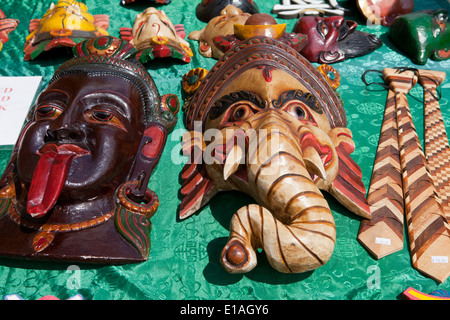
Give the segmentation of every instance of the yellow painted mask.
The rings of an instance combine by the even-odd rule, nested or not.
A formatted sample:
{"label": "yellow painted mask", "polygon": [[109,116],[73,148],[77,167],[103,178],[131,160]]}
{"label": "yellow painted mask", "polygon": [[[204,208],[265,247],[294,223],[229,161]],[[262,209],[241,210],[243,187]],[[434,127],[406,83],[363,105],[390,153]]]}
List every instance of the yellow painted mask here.
{"label": "yellow painted mask", "polygon": [[41,19],[34,19],[30,21],[30,33],[27,37],[24,49],[25,57],[26,61],[34,59],[43,52],[58,47],[72,47],[84,40],[104,35],[108,35],[107,29],[109,25],[109,15],[92,15],[88,13],[88,9],[86,5],[75,0],[59,0],[56,5],[52,3],[50,7]]}

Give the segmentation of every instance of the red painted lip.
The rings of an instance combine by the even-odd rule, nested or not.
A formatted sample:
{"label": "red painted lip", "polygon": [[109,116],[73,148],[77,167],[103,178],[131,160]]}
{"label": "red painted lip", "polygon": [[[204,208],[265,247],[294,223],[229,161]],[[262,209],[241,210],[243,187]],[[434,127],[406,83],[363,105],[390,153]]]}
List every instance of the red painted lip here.
{"label": "red painted lip", "polygon": [[87,150],[83,148],[73,144],[67,144],[57,145],[53,143],[50,144],[45,144],[42,148],[38,150],[37,154],[42,155],[46,153],[68,154],[74,154],[77,156],[83,156],[91,153]]}
{"label": "red painted lip", "polygon": [[326,166],[332,158],[332,154],[331,149],[327,146],[322,145],[320,144],[312,133],[308,132],[303,135],[300,140],[302,150],[309,146],[312,146],[317,151],[323,162],[323,165]]}

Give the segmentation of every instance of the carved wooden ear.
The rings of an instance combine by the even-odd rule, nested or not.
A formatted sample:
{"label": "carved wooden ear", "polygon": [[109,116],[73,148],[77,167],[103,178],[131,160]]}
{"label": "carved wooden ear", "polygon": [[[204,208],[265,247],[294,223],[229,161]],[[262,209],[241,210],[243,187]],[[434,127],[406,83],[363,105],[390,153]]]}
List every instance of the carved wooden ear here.
{"label": "carved wooden ear", "polygon": [[166,143],[167,135],[167,131],[165,127],[158,123],[150,123],[146,128],[143,135],[130,177],[130,181],[138,181],[138,186],[130,191],[134,199],[138,200],[144,198],[148,183],[152,172],[159,160],[163,149]]}
{"label": "carved wooden ear", "polygon": [[353,32],[356,28],[358,26],[357,22],[351,20],[347,20],[346,23],[349,28],[347,35],[348,34],[349,34]]}
{"label": "carved wooden ear", "polygon": [[204,28],[200,30],[193,31],[190,33],[189,34],[188,39],[193,40],[199,41],[201,40],[203,35],[205,31],[205,28]]}
{"label": "carved wooden ear", "polygon": [[31,33],[36,30],[38,29],[40,21],[40,19],[31,19],[29,25],[29,32]]}
{"label": "carved wooden ear", "polygon": [[336,127],[331,130],[328,134],[332,140],[333,142],[335,147],[341,146],[348,154],[352,154],[355,149],[355,144],[352,138],[353,138],[351,130],[345,127]]}
{"label": "carved wooden ear", "polygon": [[184,39],[185,39],[186,35],[185,29],[183,24],[178,24],[174,25],[176,33],[177,33],[177,35]]}
{"label": "carved wooden ear", "polygon": [[133,38],[132,32],[132,28],[123,27],[119,29],[120,34],[120,38],[124,41],[126,41],[130,42]]}
{"label": "carved wooden ear", "polygon": [[9,161],[3,174],[0,178],[0,190],[4,188],[12,182],[12,177],[15,170],[15,163],[17,158],[17,154],[13,154],[11,157],[10,161]]}
{"label": "carved wooden ear", "polygon": [[337,51],[323,51],[319,54],[318,61],[320,63],[326,63],[326,64],[339,62],[344,60],[345,59],[345,55],[343,51],[339,49],[335,50]]}
{"label": "carved wooden ear", "polygon": [[96,14],[98,15],[94,15],[94,25],[105,30],[108,29],[109,25],[109,15],[101,14]]}

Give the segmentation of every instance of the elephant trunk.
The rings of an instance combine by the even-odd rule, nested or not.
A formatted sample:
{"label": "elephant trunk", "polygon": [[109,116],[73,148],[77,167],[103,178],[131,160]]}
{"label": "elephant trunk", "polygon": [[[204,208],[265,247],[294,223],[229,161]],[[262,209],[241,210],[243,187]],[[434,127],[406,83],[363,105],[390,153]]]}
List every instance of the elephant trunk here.
{"label": "elephant trunk", "polygon": [[293,273],[303,272],[317,268],[325,264],[330,258],[334,248],[336,234],[334,220],[330,209],[320,190],[315,185],[312,178],[316,173],[324,178],[334,170],[326,169],[333,155],[332,145],[322,145],[313,132],[304,126],[293,128],[286,117],[280,117],[278,110],[271,110],[263,117],[259,117],[257,122],[248,122],[255,129],[250,137],[246,162],[249,190],[246,190],[261,204],[245,206],[236,212],[231,221],[229,240],[222,253],[222,266],[231,273],[249,272],[256,264],[255,248],[263,248],[271,265],[280,272]]}

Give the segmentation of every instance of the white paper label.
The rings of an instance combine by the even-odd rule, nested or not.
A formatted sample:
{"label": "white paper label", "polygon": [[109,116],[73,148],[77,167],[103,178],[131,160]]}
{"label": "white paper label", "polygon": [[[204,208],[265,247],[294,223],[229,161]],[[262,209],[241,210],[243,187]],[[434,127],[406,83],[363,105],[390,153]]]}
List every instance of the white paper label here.
{"label": "white paper label", "polygon": [[376,237],[375,242],[376,244],[391,245],[391,239],[386,238],[382,238]]}
{"label": "white paper label", "polygon": [[432,263],[448,263],[448,256],[433,256],[431,257]]}
{"label": "white paper label", "polygon": [[42,78],[41,76],[34,76],[30,77],[0,77],[0,145],[14,145],[18,138],[26,117]]}

